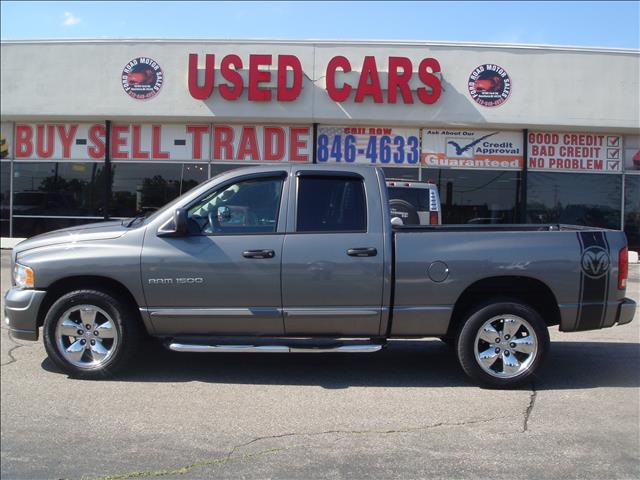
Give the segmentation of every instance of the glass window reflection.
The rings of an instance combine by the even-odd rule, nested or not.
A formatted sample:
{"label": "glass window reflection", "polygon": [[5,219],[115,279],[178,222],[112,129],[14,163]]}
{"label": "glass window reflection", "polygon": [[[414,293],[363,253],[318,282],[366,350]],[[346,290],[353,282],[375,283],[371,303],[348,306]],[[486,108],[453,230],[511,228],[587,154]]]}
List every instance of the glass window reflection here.
{"label": "glass window reflection", "polygon": [[419,168],[382,168],[386,179],[399,179],[411,181],[419,181]]}
{"label": "glass window reflection", "polygon": [[202,164],[112,163],[112,194],[110,200],[110,215],[116,217],[126,217],[157,210],[175,198],[191,189],[208,178],[208,165]]}
{"label": "glass window reflection", "polygon": [[620,229],[621,223],[621,201],[622,175],[533,172],[529,172],[527,183],[527,221],[531,223],[558,223],[580,225],[616,229]]}
{"label": "glass window reflection", "polygon": [[422,181],[428,181],[437,185],[442,205],[442,224],[481,224],[516,223],[518,216],[520,172],[506,171],[485,171],[467,170],[423,169],[422,174]]}
{"label": "glass window reflection", "polygon": [[0,236],[8,238],[10,229],[9,227],[10,215],[10,193],[11,171],[11,166],[10,162],[0,162]]}
{"label": "glass window reflection", "polygon": [[26,162],[14,162],[13,215],[81,216],[104,216],[103,206],[104,202],[105,186],[104,167],[102,163]]}
{"label": "glass window reflection", "polygon": [[625,180],[625,207],[624,230],[626,234],[630,250],[636,250],[640,249],[640,175],[633,175],[627,174]]}

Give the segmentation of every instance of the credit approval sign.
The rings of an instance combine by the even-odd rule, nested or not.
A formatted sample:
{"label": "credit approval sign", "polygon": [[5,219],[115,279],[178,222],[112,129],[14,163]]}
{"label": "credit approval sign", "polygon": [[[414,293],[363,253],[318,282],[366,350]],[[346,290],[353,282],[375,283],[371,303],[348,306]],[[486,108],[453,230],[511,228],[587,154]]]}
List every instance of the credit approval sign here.
{"label": "credit approval sign", "polygon": [[473,130],[435,129],[424,129],[422,135],[422,165],[431,168],[464,169],[503,170],[522,170],[524,163],[522,132]]}

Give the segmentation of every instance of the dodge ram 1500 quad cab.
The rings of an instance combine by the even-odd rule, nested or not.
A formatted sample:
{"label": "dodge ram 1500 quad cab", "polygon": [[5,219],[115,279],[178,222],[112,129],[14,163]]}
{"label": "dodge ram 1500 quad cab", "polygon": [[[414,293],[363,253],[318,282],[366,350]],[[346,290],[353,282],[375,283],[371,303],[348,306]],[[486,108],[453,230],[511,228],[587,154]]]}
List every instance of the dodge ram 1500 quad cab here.
{"label": "dodge ram 1500 quad cab", "polygon": [[365,352],[380,350],[391,339],[437,337],[453,344],[463,370],[480,384],[503,387],[521,383],[537,371],[549,348],[548,326],[557,325],[564,332],[604,328],[632,321],[636,304],[625,296],[628,263],[625,233],[618,231],[559,225],[392,225],[384,175],[380,169],[365,167],[332,167],[311,165],[280,165],[249,168],[223,173],[182,196],[149,217],[74,227],[37,236],[17,244],[12,253],[13,285],[6,295],[5,317],[13,337],[36,341],[42,326],[45,348],[52,361],[69,374],[83,378],[98,378],[113,374],[131,360],[144,333],[162,339],[169,349],[181,352]]}

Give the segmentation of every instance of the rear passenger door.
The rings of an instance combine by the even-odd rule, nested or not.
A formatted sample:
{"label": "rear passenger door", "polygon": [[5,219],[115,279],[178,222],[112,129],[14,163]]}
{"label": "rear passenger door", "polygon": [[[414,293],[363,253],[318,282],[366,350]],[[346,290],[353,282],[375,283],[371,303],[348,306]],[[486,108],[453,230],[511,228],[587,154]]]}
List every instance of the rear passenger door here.
{"label": "rear passenger door", "polygon": [[368,218],[367,199],[380,194],[378,185],[367,192],[365,179],[357,173],[316,170],[305,170],[302,166],[298,172],[294,168],[289,212],[282,259],[282,287],[285,334],[292,335],[374,336],[379,334],[382,302],[384,250],[381,218]]}

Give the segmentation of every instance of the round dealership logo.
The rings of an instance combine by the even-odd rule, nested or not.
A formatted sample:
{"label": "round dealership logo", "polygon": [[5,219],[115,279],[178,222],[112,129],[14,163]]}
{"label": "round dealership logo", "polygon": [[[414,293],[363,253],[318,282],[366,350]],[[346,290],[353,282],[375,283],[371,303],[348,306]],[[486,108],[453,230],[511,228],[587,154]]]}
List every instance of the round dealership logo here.
{"label": "round dealership logo", "polygon": [[121,82],[126,93],[133,98],[143,100],[152,98],[157,95],[163,85],[164,77],[163,71],[158,63],[152,59],[147,57],[137,57],[128,62],[122,71]]}
{"label": "round dealership logo", "polygon": [[474,101],[482,106],[493,107],[500,105],[507,100],[511,92],[511,80],[508,74],[502,67],[492,64],[485,64],[479,66],[473,70],[468,80],[468,86],[469,92]]}
{"label": "round dealership logo", "polygon": [[606,250],[598,246],[591,246],[584,251],[581,261],[582,269],[587,276],[594,278],[598,278],[604,275],[609,270],[610,262],[609,256]]}

